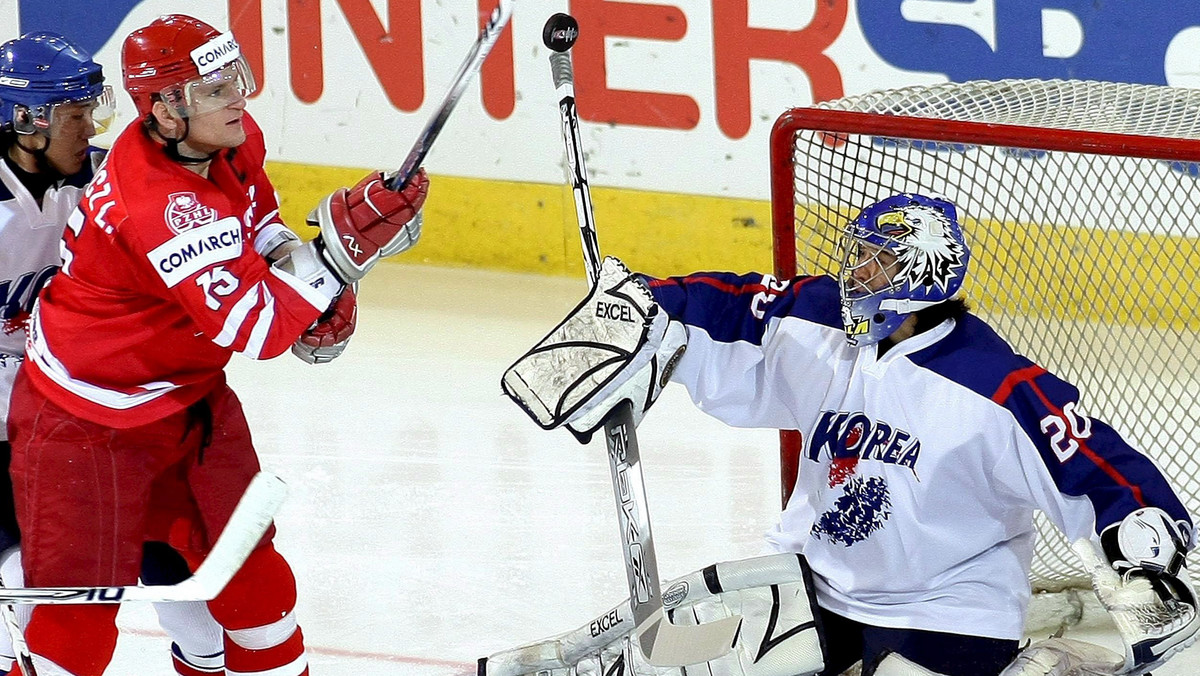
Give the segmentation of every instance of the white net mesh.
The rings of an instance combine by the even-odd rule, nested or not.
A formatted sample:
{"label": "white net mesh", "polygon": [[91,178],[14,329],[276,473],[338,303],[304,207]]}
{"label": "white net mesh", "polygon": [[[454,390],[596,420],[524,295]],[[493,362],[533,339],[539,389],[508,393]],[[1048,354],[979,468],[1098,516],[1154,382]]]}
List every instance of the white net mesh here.
{"label": "white net mesh", "polygon": [[[1155,459],[1181,491],[1192,514],[1200,513],[1200,407],[1193,406],[1200,392],[1200,293],[1194,272],[1200,264],[1200,160],[1200,91],[1115,83],[1007,80],[906,88],[825,102],[816,109],[866,112],[850,128],[804,122],[802,110],[780,119],[774,151],[790,158],[792,194],[777,189],[774,200],[791,200],[795,216],[775,228],[795,228],[795,266],[804,273],[835,272],[837,237],[846,218],[870,203],[899,191],[945,195],[959,206],[973,254],[966,292],[975,309],[1021,352],[1081,389],[1080,409],[1111,424],[1129,442]],[[1040,539],[1033,570],[1034,586],[1045,589],[1086,583],[1063,536],[1039,515]],[[895,115],[965,122],[926,128],[914,138],[897,131]],[[1032,127],[993,146],[997,124]],[[1098,144],[1052,130],[1091,132]],[[1040,150],[1061,145],[1068,135],[1078,152]],[[775,160],[777,171],[790,164]],[[886,131],[872,130],[873,119]],[[1132,135],[1123,140],[1105,134]]]}

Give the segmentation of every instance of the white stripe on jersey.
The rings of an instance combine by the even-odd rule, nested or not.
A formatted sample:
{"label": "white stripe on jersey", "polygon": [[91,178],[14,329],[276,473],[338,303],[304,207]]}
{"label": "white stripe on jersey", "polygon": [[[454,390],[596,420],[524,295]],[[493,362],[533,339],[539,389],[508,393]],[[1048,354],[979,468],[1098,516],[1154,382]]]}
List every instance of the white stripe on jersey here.
{"label": "white stripe on jersey", "polygon": [[263,306],[245,347],[240,353],[253,359],[259,359],[265,342],[269,335],[271,326],[275,316],[275,299],[268,286],[260,282],[263,289]]}
{"label": "white stripe on jersey", "polygon": [[105,388],[73,378],[62,364],[53,354],[43,339],[36,304],[30,322],[30,333],[28,345],[28,357],[36,363],[44,374],[62,388],[83,399],[108,408],[119,410],[130,409],[158,398],[180,387],[174,383],[167,381],[157,381],[136,386],[143,392],[135,393],[128,393]]}
{"label": "white stripe on jersey", "polygon": [[259,297],[259,288],[264,286],[261,281],[248,290],[231,309],[224,324],[221,332],[212,342],[221,347],[228,347],[232,345],[236,338],[251,309],[257,305]]}

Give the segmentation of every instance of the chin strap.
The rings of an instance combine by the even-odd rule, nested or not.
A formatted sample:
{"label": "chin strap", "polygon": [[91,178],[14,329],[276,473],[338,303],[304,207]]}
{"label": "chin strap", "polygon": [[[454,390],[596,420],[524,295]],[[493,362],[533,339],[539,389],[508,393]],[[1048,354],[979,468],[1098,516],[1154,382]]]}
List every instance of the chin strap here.
{"label": "chin strap", "polygon": [[30,175],[35,175],[44,179],[48,186],[66,177],[52,166],[46,156],[46,152],[51,142],[50,138],[46,136],[46,144],[41,148],[30,148],[21,143],[21,139],[22,135],[16,134],[14,141],[14,146],[33,157],[37,171],[33,173],[23,172]]}
{"label": "chin strap", "polygon": [[220,149],[200,158],[182,154],[179,150],[179,145],[190,135],[190,124],[188,118],[182,118],[184,129],[183,135],[178,138],[169,138],[159,130],[156,120],[152,115],[147,117],[146,122],[147,129],[165,141],[164,151],[167,156],[178,163],[195,165],[207,163],[214,159],[220,153]]}

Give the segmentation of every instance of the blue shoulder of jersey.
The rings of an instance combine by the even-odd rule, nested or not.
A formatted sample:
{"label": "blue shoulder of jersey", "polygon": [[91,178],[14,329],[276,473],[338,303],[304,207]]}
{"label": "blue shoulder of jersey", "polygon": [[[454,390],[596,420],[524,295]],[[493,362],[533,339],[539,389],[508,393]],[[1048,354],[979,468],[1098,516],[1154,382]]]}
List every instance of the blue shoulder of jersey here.
{"label": "blue shoulder of jersey", "polygon": [[1014,351],[990,326],[970,313],[959,320],[954,330],[945,339],[908,357],[917,365],[928,369],[988,399],[1010,412],[1026,437],[1032,442],[1060,492],[1067,495],[1086,496],[1092,503],[1097,519],[1097,532],[1137,508],[1154,504],[1181,520],[1190,520],[1185,509],[1159,469],[1144,455],[1129,445],[1110,425],[1079,411],[1079,389]]}
{"label": "blue shoulder of jersey", "polygon": [[720,272],[702,272],[685,276],[660,279],[644,277],[656,300],[672,318],[704,330],[715,340],[721,342],[746,341],[760,345],[769,321],[786,317],[796,317],[835,328],[841,329],[840,306],[836,282],[827,276],[799,277],[786,281],[780,281],[771,276],[755,273],[742,275]]}
{"label": "blue shoulder of jersey", "polygon": [[942,340],[909,356],[911,362],[930,370],[984,397],[991,398],[1012,375],[1034,365],[1032,361],[1018,354],[985,322],[972,314],[967,314],[958,320],[953,331]]}

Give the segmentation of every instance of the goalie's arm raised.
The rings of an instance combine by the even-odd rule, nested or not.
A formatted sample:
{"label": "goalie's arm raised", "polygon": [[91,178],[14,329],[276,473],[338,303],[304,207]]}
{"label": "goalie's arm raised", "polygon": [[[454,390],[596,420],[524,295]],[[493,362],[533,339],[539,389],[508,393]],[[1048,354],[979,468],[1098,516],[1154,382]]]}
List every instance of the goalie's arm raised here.
{"label": "goalie's arm raised", "polygon": [[[598,282],[588,297],[544,339],[507,371],[501,386],[544,429],[566,425],[583,438],[622,400],[632,401],[638,422],[670,378],[684,385],[705,412],[734,426],[794,428],[797,424],[793,411],[804,407],[794,399],[804,395],[787,386],[771,364],[786,363],[789,376],[805,378],[814,394],[831,374],[815,353],[829,335],[842,336],[836,285],[829,277],[806,277],[781,284],[769,276],[704,273],[662,280],[631,273],[620,261],[606,257]],[[777,321],[786,316],[804,321],[787,340],[775,341]]]}

